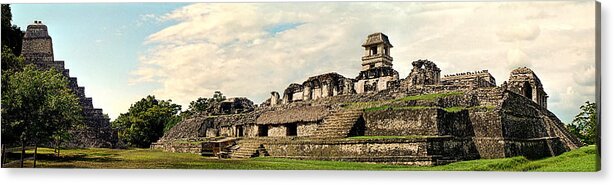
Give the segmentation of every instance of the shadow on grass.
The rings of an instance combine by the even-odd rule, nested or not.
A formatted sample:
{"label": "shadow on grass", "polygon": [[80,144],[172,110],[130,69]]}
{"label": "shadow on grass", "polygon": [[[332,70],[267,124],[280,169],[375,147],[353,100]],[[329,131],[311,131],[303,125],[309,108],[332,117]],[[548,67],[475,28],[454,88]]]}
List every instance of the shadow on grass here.
{"label": "shadow on grass", "polygon": [[[114,158],[120,156],[117,154],[102,153],[82,154],[76,154],[64,155],[56,156],[55,154],[44,153],[40,154],[37,154],[37,160],[43,161],[54,162],[73,162],[77,161],[90,162],[117,162],[122,160]],[[9,161],[20,160],[20,153],[8,153],[7,157]],[[33,157],[33,154],[27,152],[24,158]]]}

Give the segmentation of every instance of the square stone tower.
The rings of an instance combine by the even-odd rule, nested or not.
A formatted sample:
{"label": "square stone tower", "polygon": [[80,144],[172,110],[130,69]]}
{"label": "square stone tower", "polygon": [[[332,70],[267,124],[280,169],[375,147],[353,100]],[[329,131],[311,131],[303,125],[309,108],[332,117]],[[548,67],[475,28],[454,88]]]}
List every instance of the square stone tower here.
{"label": "square stone tower", "polygon": [[366,51],[362,59],[362,69],[358,77],[356,77],[357,81],[354,86],[355,86],[356,93],[375,92],[387,89],[397,84],[399,79],[397,71],[392,68],[392,63],[393,59],[390,55],[390,48],[393,47],[385,34],[377,32],[369,35],[366,40],[362,45]]}

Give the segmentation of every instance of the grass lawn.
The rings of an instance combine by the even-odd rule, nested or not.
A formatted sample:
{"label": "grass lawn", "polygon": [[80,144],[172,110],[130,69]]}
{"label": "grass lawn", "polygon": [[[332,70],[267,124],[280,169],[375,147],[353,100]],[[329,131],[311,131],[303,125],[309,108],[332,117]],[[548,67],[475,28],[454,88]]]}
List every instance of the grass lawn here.
{"label": "grass lawn", "polygon": [[[379,101],[361,102],[350,102],[343,107],[346,109],[367,109],[371,111],[376,110],[383,110],[389,107],[388,104],[396,102],[402,102],[420,100],[432,101],[441,98],[451,96],[461,96],[465,93],[461,92],[449,92],[445,93],[438,93],[421,95],[407,96],[400,98],[396,99]],[[424,108],[429,108],[427,107],[421,107]]]}
{"label": "grass lawn", "polygon": [[[133,168],[156,169],[239,169],[262,170],[422,170],[445,171],[582,171],[587,172],[596,171],[596,151],[595,146],[587,146],[553,157],[532,161],[522,157],[518,157],[499,159],[485,159],[469,161],[464,161],[438,166],[415,166],[372,164],[352,162],[320,161],[310,160],[297,160],[262,157],[245,160],[223,159],[206,158],[195,154],[162,152],[157,150],[143,149],[101,149],[97,148],[83,149],[67,149],[62,151],[62,157],[53,157],[53,149],[43,148],[39,149],[39,159],[36,166],[43,168]],[[27,161],[25,166],[31,166],[33,161]],[[8,167],[18,167],[17,163]]]}

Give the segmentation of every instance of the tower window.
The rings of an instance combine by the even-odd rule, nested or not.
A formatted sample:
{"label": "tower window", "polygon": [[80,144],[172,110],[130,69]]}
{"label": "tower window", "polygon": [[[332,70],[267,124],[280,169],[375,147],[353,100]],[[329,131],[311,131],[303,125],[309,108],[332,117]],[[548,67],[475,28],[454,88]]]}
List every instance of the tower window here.
{"label": "tower window", "polygon": [[371,53],[371,55],[376,55],[377,53],[377,47],[373,46],[375,47],[371,47],[370,49]]}

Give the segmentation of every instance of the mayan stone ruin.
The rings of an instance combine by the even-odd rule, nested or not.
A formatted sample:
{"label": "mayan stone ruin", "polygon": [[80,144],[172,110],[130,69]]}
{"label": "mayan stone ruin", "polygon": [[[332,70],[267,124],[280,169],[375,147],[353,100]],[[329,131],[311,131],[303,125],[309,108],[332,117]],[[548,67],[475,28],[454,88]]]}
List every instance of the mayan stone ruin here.
{"label": "mayan stone ruin", "polygon": [[237,111],[206,111],[186,119],[175,126],[150,148],[192,153],[223,158],[245,158],[264,156],[281,158],[349,161],[417,165],[437,165],[463,160],[525,156],[529,158],[539,158],[556,155],[579,147],[583,144],[565,129],[563,124],[547,107],[547,95],[538,77],[531,69],[523,67],[512,71],[508,80],[498,86],[493,76],[486,70],[441,76],[441,70],[434,61],[424,60],[412,61],[412,71],[403,79],[399,79],[399,73],[393,68],[392,45],[388,37],[381,32],[368,35],[362,46],[365,52],[361,59],[362,68],[357,77],[349,78],[333,72],[311,77],[301,83],[292,83],[280,93],[273,91],[269,99],[257,106],[244,106],[251,103],[238,103],[218,104],[220,110],[241,110]]}
{"label": "mayan stone ruin", "polygon": [[27,64],[33,64],[42,70],[53,69],[57,70],[63,74],[69,81],[69,87],[77,96],[82,107],[84,120],[84,127],[72,129],[70,132],[73,138],[66,145],[70,147],[113,147],[117,141],[117,138],[110,126],[110,121],[103,113],[103,109],[93,108],[92,98],[86,96],[84,87],[78,85],[77,78],[69,76],[69,69],[65,68],[64,61],[58,61],[54,59],[52,40],[48,33],[47,26],[40,21],[34,21],[34,24],[28,25],[23,39],[22,54]]}

